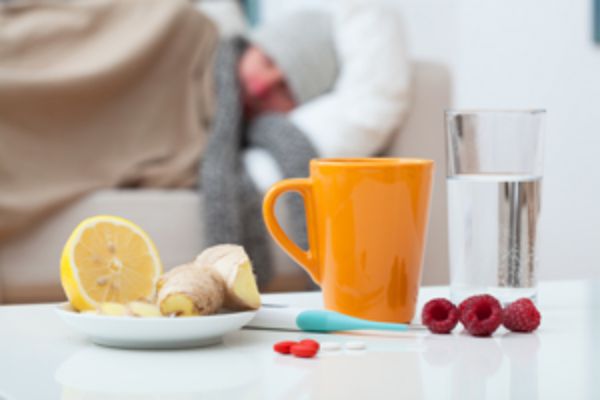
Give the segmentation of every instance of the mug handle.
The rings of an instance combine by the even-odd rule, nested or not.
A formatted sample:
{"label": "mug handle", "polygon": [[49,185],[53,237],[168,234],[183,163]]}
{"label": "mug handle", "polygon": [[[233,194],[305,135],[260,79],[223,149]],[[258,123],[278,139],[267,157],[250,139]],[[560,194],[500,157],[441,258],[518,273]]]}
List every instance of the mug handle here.
{"label": "mug handle", "polygon": [[[321,281],[321,276],[316,255],[314,251],[316,235],[316,228],[314,222],[314,199],[312,185],[312,180],[303,178],[283,180],[275,184],[269,189],[264,198],[263,205],[263,215],[266,226],[271,235],[278,244],[287,254],[307,271],[315,283],[319,284]],[[280,225],[275,214],[275,205],[277,200],[280,195],[288,191],[294,191],[300,194],[304,201],[309,249],[306,251],[303,250],[289,238]]]}

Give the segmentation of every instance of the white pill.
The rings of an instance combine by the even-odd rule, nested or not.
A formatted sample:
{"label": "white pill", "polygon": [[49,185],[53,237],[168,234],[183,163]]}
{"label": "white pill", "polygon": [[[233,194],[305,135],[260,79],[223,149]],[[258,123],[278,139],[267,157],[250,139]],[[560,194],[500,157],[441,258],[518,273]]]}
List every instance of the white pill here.
{"label": "white pill", "polygon": [[360,341],[349,341],[345,343],[345,348],[351,350],[362,350],[366,348],[366,344],[364,342]]}
{"label": "white pill", "polygon": [[341,346],[340,343],[336,342],[321,342],[320,345],[320,349],[326,351],[335,351],[340,350]]}

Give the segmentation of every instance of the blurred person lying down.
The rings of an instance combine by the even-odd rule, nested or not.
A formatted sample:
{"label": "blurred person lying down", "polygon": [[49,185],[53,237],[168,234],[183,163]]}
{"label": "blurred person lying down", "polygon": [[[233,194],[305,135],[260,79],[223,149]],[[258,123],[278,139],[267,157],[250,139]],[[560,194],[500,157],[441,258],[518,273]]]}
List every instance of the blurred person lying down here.
{"label": "blurred person lying down", "polygon": [[48,214],[99,188],[123,187],[181,188],[197,186],[199,180],[205,197],[206,244],[228,242],[248,245],[251,256],[265,266],[257,272],[261,285],[269,279],[268,257],[265,243],[256,244],[256,236],[264,234],[260,213],[260,196],[240,162],[240,150],[247,145],[271,150],[285,176],[306,176],[308,160],[316,155],[309,141],[285,118],[285,114],[299,105],[328,91],[336,79],[337,67],[330,24],[327,16],[313,12],[302,13],[263,27],[247,38],[238,37],[220,43],[214,24],[184,0],[83,0],[75,2],[11,2],[0,5],[0,242],[35,224]]}

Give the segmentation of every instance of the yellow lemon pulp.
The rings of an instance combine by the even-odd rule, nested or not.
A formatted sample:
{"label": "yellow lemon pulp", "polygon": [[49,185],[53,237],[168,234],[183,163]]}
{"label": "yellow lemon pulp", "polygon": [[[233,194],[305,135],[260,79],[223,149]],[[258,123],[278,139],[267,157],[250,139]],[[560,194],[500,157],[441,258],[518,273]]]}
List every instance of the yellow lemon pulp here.
{"label": "yellow lemon pulp", "polygon": [[157,251],[151,239],[140,227],[125,219],[113,216],[96,216],[84,220],[78,225],[69,238],[63,250],[61,261],[61,283],[72,306],[79,311],[95,309],[102,302],[126,303],[131,301],[143,299],[151,300],[154,296],[158,279],[162,273],[162,265]]}

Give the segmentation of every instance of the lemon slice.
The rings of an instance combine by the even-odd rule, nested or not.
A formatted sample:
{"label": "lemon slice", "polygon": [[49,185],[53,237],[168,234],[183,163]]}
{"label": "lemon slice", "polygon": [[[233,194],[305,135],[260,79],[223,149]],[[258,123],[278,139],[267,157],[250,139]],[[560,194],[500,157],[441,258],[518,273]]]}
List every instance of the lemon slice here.
{"label": "lemon slice", "polygon": [[125,219],[113,216],[96,216],[84,220],[75,229],[67,241],[63,250],[61,260],[61,284],[72,306],[78,311],[96,309],[99,303],[104,302],[126,303],[137,300],[152,300],[155,294],[156,284],[162,272],[162,267],[157,250],[151,239],[140,227]]}

